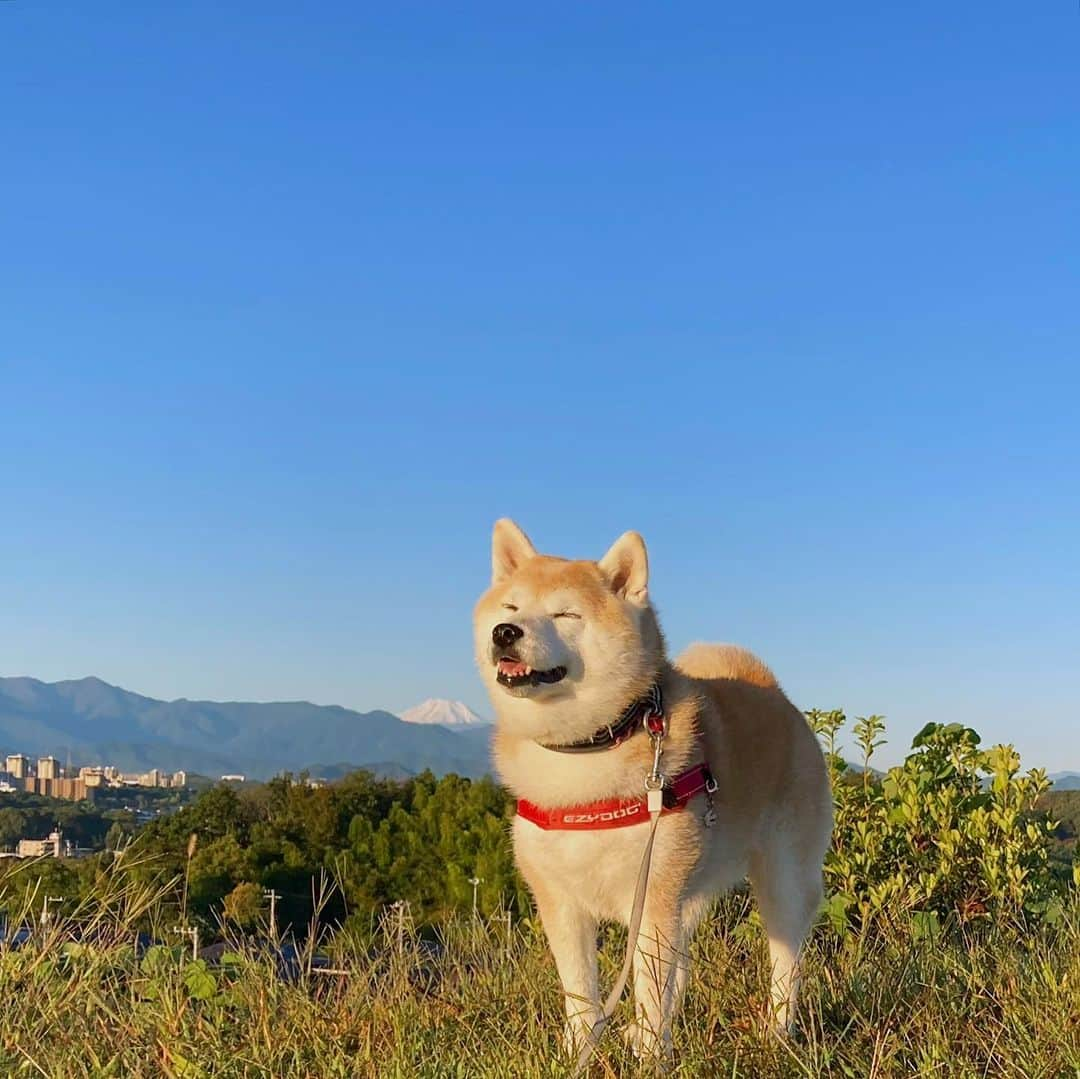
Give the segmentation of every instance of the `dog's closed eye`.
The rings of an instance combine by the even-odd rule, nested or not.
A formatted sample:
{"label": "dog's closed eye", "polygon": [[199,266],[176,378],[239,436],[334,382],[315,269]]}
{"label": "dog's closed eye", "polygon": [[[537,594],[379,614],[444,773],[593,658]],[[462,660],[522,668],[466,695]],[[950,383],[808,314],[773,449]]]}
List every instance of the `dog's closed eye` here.
{"label": "dog's closed eye", "polygon": [[582,616],[578,613],[570,611],[560,611],[562,612],[557,612],[552,615],[553,618],[563,618],[576,619],[580,620]]}

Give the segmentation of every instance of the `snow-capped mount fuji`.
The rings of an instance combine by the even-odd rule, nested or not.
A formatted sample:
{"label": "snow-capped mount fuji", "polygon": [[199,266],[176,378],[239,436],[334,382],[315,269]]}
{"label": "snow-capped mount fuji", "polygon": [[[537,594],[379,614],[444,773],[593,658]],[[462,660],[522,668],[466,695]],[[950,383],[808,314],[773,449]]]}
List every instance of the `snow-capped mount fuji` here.
{"label": "snow-capped mount fuji", "polygon": [[429,699],[400,713],[398,718],[407,723],[430,725],[438,725],[457,730],[490,726],[490,721],[480,716],[462,702],[443,699]]}

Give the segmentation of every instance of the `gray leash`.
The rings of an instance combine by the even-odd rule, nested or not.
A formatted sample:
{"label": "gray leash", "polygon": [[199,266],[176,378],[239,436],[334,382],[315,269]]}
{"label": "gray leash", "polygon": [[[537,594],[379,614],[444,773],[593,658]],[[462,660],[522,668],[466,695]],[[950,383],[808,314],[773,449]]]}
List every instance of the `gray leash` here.
{"label": "gray leash", "polygon": [[656,809],[652,810],[650,830],[643,854],[635,889],[634,900],[628,930],[628,937],[623,965],[619,975],[605,1002],[600,1018],[595,1022],[589,1032],[585,1043],[578,1055],[572,1074],[572,1079],[578,1079],[582,1075],[598,1045],[600,1036],[613,1015],[626,986],[632,964],[643,914],[655,835],[661,814],[659,799],[656,799]]}

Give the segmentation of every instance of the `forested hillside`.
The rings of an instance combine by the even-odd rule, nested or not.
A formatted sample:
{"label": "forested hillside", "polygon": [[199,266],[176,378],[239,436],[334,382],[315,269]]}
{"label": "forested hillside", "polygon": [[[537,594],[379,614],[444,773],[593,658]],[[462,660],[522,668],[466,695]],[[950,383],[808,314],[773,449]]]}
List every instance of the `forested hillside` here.
{"label": "forested hillside", "polygon": [[[376,911],[400,898],[408,901],[415,920],[432,924],[472,905],[472,878],[479,878],[477,900],[481,911],[524,910],[525,895],[513,867],[507,830],[510,801],[505,791],[489,779],[471,780],[452,775],[437,779],[429,772],[403,782],[386,780],[360,770],[328,786],[314,787],[288,776],[240,789],[225,784],[206,791],[190,805],[135,832],[133,824],[120,822],[109,834],[110,847],[121,849],[134,877],[164,881],[175,878],[186,881],[187,910],[211,931],[231,892],[246,881],[279,893],[279,926],[306,927],[313,910],[313,889],[324,876],[337,886],[322,918],[333,923],[347,920],[362,931]],[[92,890],[99,872],[117,856],[113,851],[95,860],[38,863],[10,876],[9,884],[20,894],[45,874],[50,893],[75,898]]]}
{"label": "forested hillside", "polygon": [[[25,863],[3,869],[13,909],[21,896],[46,893],[75,900],[92,895],[102,873],[119,862],[131,878],[163,884],[175,918],[196,918],[208,936],[219,931],[222,916],[247,929],[265,921],[266,893],[274,891],[278,925],[304,931],[316,907],[315,893],[328,894],[319,916],[323,924],[369,933],[377,913],[398,900],[407,901],[414,923],[431,926],[472,909],[474,898],[482,916],[505,910],[521,916],[530,910],[528,896],[513,866],[508,829],[513,800],[494,780],[424,774],[399,782],[358,770],[327,786],[311,786],[304,777],[280,776],[264,784],[215,786],[175,813],[137,828],[130,813],[100,813],[68,803],[32,804],[26,795],[19,808],[0,809],[0,837],[9,839],[32,823],[42,833],[56,812],[73,838],[98,843],[107,834],[108,852],[82,861]],[[881,912],[903,910],[962,921],[1004,910],[1024,910],[1033,916],[1055,908],[1054,895],[1071,886],[1080,812],[1080,791],[1047,792],[1041,773],[1019,774],[1019,760],[1006,748],[981,751],[976,733],[959,725],[927,725],[906,761],[883,775],[854,769],[829,750],[837,808],[836,832],[826,868],[830,918],[837,924],[859,924]],[[876,716],[856,723],[852,731],[870,750],[863,763],[869,763],[882,730]],[[809,714],[828,745],[845,720],[841,712]]]}

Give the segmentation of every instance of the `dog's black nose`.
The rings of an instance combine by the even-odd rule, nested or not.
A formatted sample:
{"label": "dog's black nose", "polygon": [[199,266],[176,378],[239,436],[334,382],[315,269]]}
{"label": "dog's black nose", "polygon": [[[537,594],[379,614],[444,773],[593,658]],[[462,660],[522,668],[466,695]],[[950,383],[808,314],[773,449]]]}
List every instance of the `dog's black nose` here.
{"label": "dog's black nose", "polygon": [[524,636],[524,631],[517,625],[506,623],[500,623],[495,626],[492,632],[492,638],[495,645],[502,648],[508,648],[515,642]]}

